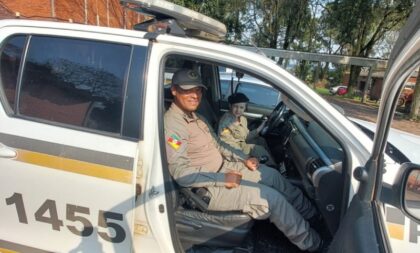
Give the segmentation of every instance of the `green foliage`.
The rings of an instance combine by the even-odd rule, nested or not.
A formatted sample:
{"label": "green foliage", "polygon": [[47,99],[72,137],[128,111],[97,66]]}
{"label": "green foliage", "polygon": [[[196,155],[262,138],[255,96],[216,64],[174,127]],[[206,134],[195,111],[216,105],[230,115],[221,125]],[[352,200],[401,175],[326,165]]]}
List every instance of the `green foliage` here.
{"label": "green foliage", "polygon": [[337,0],[327,4],[324,19],[326,23],[326,28],[331,30],[335,41],[345,50],[347,54],[354,56],[368,57],[372,51],[373,46],[384,37],[385,33],[389,31],[398,30],[406,20],[412,9],[413,4],[413,0]]}
{"label": "green foliage", "polygon": [[[363,57],[369,57],[373,53],[375,45],[382,41],[387,33],[399,30],[407,18],[412,9],[414,0],[229,0],[174,0],[170,1],[209,16],[224,23],[227,28],[226,42],[231,43],[248,45],[252,44],[261,47],[311,52],[318,52],[334,54],[340,54]],[[318,80],[318,76],[314,76],[314,65],[309,62],[303,61],[294,65],[296,74],[303,80]],[[343,69],[335,68],[331,71],[329,63],[318,73],[323,78],[333,80],[334,84],[340,84],[342,80]],[[359,73],[358,68],[352,68],[351,79],[349,85],[350,92]],[[289,62],[282,59],[276,59],[280,65]]]}
{"label": "green foliage", "polygon": [[243,13],[246,11],[246,0],[230,0],[232,1],[214,0],[170,0],[170,2],[180,5],[198,12],[202,13],[219,21],[225,24],[227,29],[227,34],[226,38],[227,42],[237,41],[241,40],[245,25],[241,18]]}
{"label": "green foliage", "polygon": [[309,9],[309,0],[255,0],[253,1],[248,1],[248,11],[244,15],[247,31],[250,35],[251,38],[257,46],[262,47],[288,49],[292,46],[295,46],[304,40],[305,34],[309,27],[311,15]]}
{"label": "green foliage", "polygon": [[318,87],[314,90],[319,94],[325,96],[330,96],[331,94],[329,93],[329,89],[325,88]]}
{"label": "green foliage", "polygon": [[340,85],[342,85],[343,79],[343,75],[346,68],[346,66],[342,65],[340,65],[332,64],[331,68],[329,69],[327,74],[328,78],[328,86],[330,87]]}
{"label": "green foliage", "polygon": [[[351,56],[368,57],[371,55],[374,45],[384,38],[385,34],[390,31],[399,30],[412,10],[413,0],[336,0],[327,4],[324,13],[324,20],[326,23],[326,27],[330,30],[334,40],[340,45],[343,53]],[[348,88],[351,95],[360,72],[360,67],[352,66]]]}

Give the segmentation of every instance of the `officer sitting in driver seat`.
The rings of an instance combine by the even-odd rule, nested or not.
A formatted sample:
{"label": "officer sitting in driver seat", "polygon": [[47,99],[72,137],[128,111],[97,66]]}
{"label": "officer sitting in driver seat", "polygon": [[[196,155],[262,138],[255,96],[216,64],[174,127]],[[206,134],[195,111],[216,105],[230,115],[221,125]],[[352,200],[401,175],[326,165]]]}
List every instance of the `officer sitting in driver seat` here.
{"label": "officer sitting in driver seat", "polygon": [[183,187],[206,187],[211,197],[208,209],[221,211],[240,210],[255,219],[264,219],[268,218],[296,245],[302,250],[317,251],[322,245],[320,237],[316,231],[312,229],[306,220],[316,216],[316,211],[312,204],[302,193],[299,189],[292,185],[276,170],[264,165],[260,165],[256,158],[249,157],[243,158],[231,150],[223,147],[216,136],[212,133],[208,125],[202,117],[195,113],[200,103],[203,91],[206,87],[202,83],[201,78],[195,70],[183,69],[178,71],[173,75],[171,90],[174,100],[164,117],[166,148],[167,157],[170,173],[177,183]]}

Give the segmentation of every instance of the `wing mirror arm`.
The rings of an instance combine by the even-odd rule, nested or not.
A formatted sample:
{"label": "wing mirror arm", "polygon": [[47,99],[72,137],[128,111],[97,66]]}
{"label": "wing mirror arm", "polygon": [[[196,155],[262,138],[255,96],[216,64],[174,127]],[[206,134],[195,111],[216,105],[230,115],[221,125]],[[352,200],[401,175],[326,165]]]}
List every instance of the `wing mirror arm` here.
{"label": "wing mirror arm", "polygon": [[404,214],[412,219],[418,223],[420,223],[420,165],[415,164],[411,163],[405,163],[400,166],[394,182],[394,185],[384,184],[383,185],[381,193],[381,198],[382,202],[386,203],[395,207],[401,210]]}

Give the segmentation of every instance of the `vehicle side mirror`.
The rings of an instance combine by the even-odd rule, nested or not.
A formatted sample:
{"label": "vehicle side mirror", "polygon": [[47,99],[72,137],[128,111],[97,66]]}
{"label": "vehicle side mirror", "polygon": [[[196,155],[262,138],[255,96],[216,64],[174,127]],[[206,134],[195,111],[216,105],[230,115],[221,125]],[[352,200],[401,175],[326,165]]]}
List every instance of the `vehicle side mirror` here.
{"label": "vehicle side mirror", "polygon": [[407,216],[414,220],[418,223],[420,223],[420,165],[415,164],[411,163],[403,163],[400,167],[392,188],[387,187],[383,188],[381,196],[385,203],[391,204],[399,209]]}
{"label": "vehicle side mirror", "polygon": [[411,170],[407,175],[408,175],[405,182],[405,189],[403,197],[404,201],[404,208],[409,216],[410,216],[418,220],[420,220],[420,165],[419,168]]}

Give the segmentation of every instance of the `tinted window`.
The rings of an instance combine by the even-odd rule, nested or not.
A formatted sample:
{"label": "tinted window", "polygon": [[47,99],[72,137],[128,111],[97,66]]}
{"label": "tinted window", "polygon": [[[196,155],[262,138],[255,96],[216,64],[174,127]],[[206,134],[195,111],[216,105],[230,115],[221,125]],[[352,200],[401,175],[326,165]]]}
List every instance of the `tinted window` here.
{"label": "tinted window", "polygon": [[1,83],[7,99],[11,108],[14,108],[15,102],[16,87],[18,80],[18,75],[23,49],[25,42],[25,36],[16,36],[10,38],[1,50],[0,63],[1,79]]}
{"label": "tinted window", "polygon": [[245,82],[241,82],[238,88],[237,92],[239,92],[243,93],[250,99],[250,103],[270,108],[274,108],[276,105],[278,101],[279,97],[279,92],[276,90],[272,88],[257,84]]}
{"label": "tinted window", "polygon": [[83,40],[46,37],[31,37],[24,68],[19,104],[19,114],[46,120],[117,133],[120,132],[125,80],[127,76],[131,46]]}

